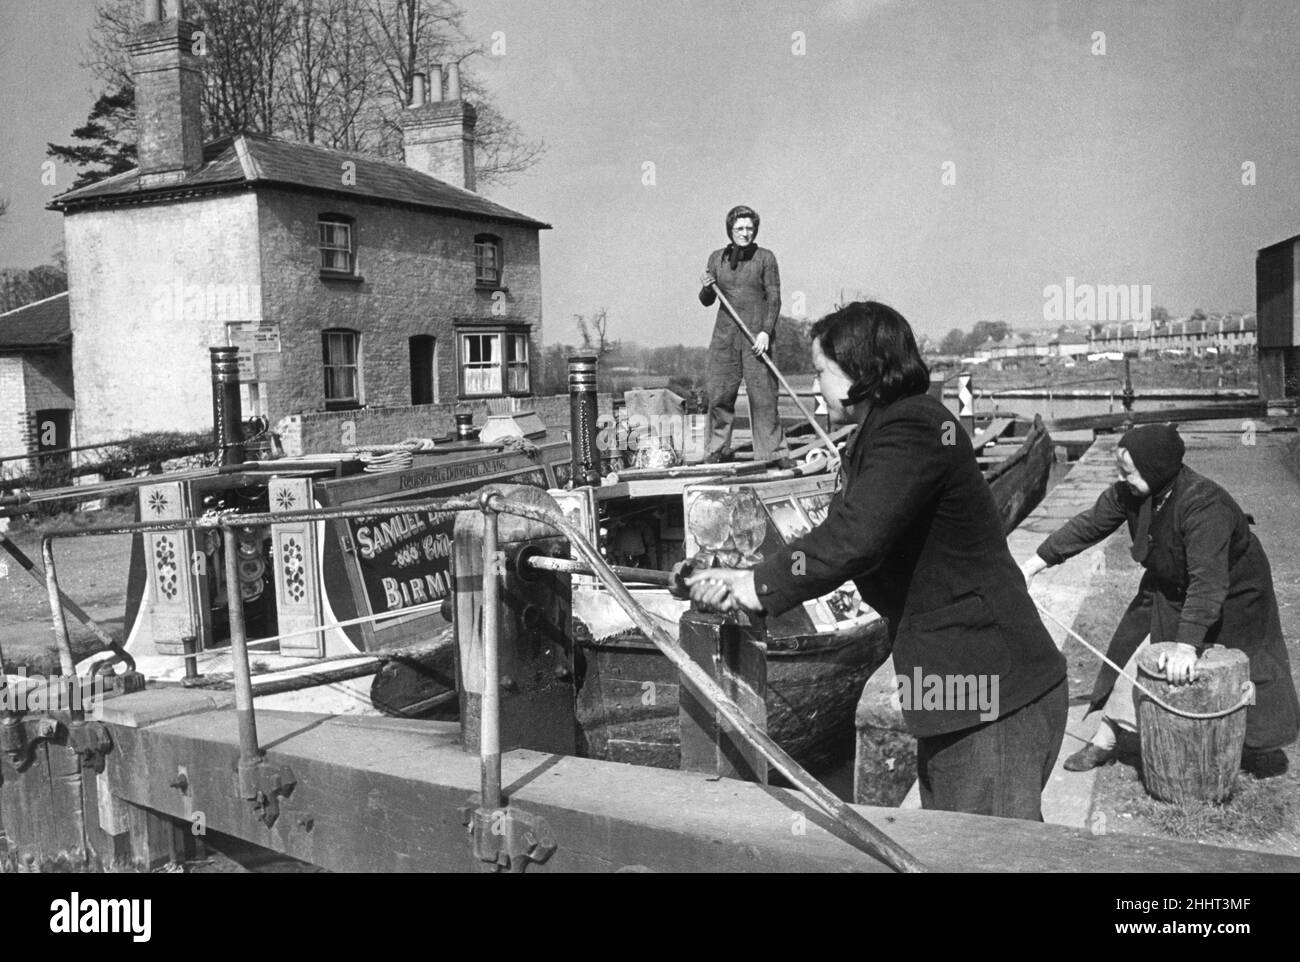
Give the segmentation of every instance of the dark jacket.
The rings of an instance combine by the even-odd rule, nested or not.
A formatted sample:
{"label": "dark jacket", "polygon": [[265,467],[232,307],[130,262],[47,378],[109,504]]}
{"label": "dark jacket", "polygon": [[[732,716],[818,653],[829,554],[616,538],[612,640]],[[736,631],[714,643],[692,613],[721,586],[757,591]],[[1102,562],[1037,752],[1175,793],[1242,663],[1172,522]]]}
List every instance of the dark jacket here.
{"label": "dark jacket", "polygon": [[[907,397],[870,413],[846,449],[843,484],[831,501],[826,522],[756,567],[755,586],[766,611],[776,614],[854,580],[864,600],[889,621],[896,674],[911,680],[918,667],[923,677],[997,676],[999,718],[1043,695],[1065,677],[1065,662],[1042,623],[1009,550],[992,494],[978,467],[968,436],[943,404],[926,395]],[[978,725],[978,711],[923,710],[903,704],[903,717],[913,735],[930,736]]]}
{"label": "dark jacket", "polygon": [[[726,248],[713,251],[708,260],[707,269],[716,279],[718,287],[754,335],[764,332],[768,334],[770,340],[774,339],[781,301],[779,272],[774,254],[768,249],[750,245],[753,254],[742,256],[734,270],[724,255]],[[734,332],[735,325],[720,304],[714,327]],[[709,307],[718,299],[711,288],[702,288],[698,297],[704,306]],[[736,332],[736,343],[744,343],[744,337]]]}
{"label": "dark jacket", "polygon": [[[1189,644],[1201,651],[1215,643],[1243,651],[1250,659],[1252,680],[1256,686],[1256,704],[1247,714],[1247,746],[1262,750],[1291,743],[1300,731],[1300,704],[1291,675],[1268,561],[1241,508],[1221,486],[1183,466],[1166,497],[1152,513],[1142,581],[1109,646],[1107,656],[1123,666],[1149,631],[1153,643],[1173,641]],[[1053,566],[1097,543],[1127,522],[1131,538],[1136,533],[1142,501],[1121,481],[1107,489],[1092,508],[1075,517],[1041,544],[1037,554]],[[1093,706],[1104,703],[1115,681],[1115,670],[1103,665],[1093,690]]]}

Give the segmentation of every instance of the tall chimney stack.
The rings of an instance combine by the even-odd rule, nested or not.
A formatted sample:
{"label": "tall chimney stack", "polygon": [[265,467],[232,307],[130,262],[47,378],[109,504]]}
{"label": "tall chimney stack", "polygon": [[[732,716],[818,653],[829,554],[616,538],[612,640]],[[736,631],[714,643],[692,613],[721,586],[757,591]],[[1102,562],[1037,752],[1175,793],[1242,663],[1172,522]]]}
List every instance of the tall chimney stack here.
{"label": "tall chimney stack", "polygon": [[[464,189],[475,191],[475,174],[474,151],[477,114],[473,106],[462,100],[458,64],[452,63],[440,69],[435,67],[426,99],[417,104],[417,98],[413,95],[412,103],[398,119],[402,129],[405,163],[412,168]],[[443,98],[443,69],[446,73],[447,93]]]}
{"label": "tall chimney stack", "polygon": [[201,99],[203,80],[199,58],[193,52],[194,26],[179,17],[165,18],[164,0],[144,0],[145,20],[132,33],[128,43],[136,94],[137,128],[137,147],[142,187],[152,187],[178,182],[202,164],[203,146]]}

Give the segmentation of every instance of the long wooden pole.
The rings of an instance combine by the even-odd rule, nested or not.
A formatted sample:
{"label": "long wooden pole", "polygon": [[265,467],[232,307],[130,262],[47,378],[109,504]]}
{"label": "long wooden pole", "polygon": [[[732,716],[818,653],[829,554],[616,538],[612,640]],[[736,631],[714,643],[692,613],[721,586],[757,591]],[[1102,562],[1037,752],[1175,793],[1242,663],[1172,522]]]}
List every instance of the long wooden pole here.
{"label": "long wooden pole", "polygon": [[495,510],[548,524],[567,536],[571,545],[596,572],[613,597],[638,627],[661,651],[694,689],[726,719],[728,723],[778,771],[817,806],[856,838],[865,850],[899,872],[916,873],[927,871],[922,863],[827,789],[804,769],[764,731],[748,718],[729,696],[683,651],[678,641],[653,622],[578,529],[557,511],[511,501],[499,495],[492,495],[490,501]]}
{"label": "long wooden pole", "polygon": [[[781,386],[794,402],[827,449],[830,457],[837,463],[840,459],[839,452],[834,442],[817,420],[815,415],[807,409],[797,394],[781,373],[768,353],[764,350],[759,356],[776,378]],[[715,283],[709,285],[726,311],[752,346],[755,342],[755,337]]]}

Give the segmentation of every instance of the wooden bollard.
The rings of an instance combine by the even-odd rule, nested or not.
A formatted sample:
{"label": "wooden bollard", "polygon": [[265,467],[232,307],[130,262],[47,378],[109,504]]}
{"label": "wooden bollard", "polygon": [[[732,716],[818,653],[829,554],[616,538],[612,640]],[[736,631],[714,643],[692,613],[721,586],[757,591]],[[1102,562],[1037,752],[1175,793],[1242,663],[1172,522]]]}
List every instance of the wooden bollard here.
{"label": "wooden bollard", "polygon": [[[754,628],[737,624],[726,616],[693,610],[683,613],[679,625],[679,639],[686,654],[709,674],[753,722],[766,730],[766,648]],[[758,751],[742,740],[708,703],[696,697],[689,685],[683,680],[679,688],[680,770],[768,783],[768,764]]]}
{"label": "wooden bollard", "polygon": [[[1195,801],[1221,803],[1231,796],[1244,745],[1246,726],[1246,706],[1214,719],[1191,719],[1167,711],[1135,686],[1134,695],[1140,739],[1143,782],[1148,792],[1158,800],[1181,803]],[[1196,679],[1191,685],[1171,686],[1157,666],[1161,653],[1174,651],[1175,643],[1152,644],[1138,659],[1139,676],[1143,684],[1162,701],[1187,712],[1202,713],[1222,711],[1240,703],[1250,678],[1249,658],[1241,651],[1213,646],[1196,662]]]}

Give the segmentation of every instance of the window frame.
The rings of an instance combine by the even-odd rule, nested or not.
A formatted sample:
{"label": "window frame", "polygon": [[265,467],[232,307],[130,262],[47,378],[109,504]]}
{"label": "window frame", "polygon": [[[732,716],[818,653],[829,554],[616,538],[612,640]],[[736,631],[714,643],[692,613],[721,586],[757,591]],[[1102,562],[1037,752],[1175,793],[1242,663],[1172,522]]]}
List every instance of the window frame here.
{"label": "window frame", "polygon": [[[497,290],[503,288],[504,278],[504,247],[502,238],[498,235],[490,233],[477,233],[474,238],[474,269],[475,287],[481,289]],[[495,264],[495,270],[492,276],[483,276],[481,248],[492,248]]]}
{"label": "window frame", "polygon": [[[526,328],[505,326],[501,327],[459,327],[455,329],[458,399],[466,399],[504,397],[532,397],[531,358],[531,332]],[[470,353],[467,339],[473,337],[493,339],[495,345],[492,362],[469,361]],[[494,370],[498,391],[470,391],[467,373],[472,370]],[[523,385],[512,390],[512,371],[522,371]],[[523,348],[523,360],[510,360],[511,349],[521,344]]]}
{"label": "window frame", "polygon": [[[316,247],[319,257],[319,269],[322,277],[338,277],[349,278],[357,276],[357,244],[356,219],[346,214],[325,212],[317,215],[317,240]],[[327,246],[324,234],[325,227],[345,228],[347,232],[347,248],[341,247],[336,244]],[[328,266],[326,262],[326,252],[346,252],[347,267],[343,268]]]}
{"label": "window frame", "polygon": [[[329,328],[321,330],[324,410],[352,410],[364,407],[365,399],[363,369],[362,338],[361,332],[354,329],[344,328]],[[330,397],[333,372],[349,369],[352,373],[353,393],[350,397]],[[344,336],[350,338],[351,352],[352,357],[350,362],[341,362],[332,360],[331,349],[331,337]]]}

